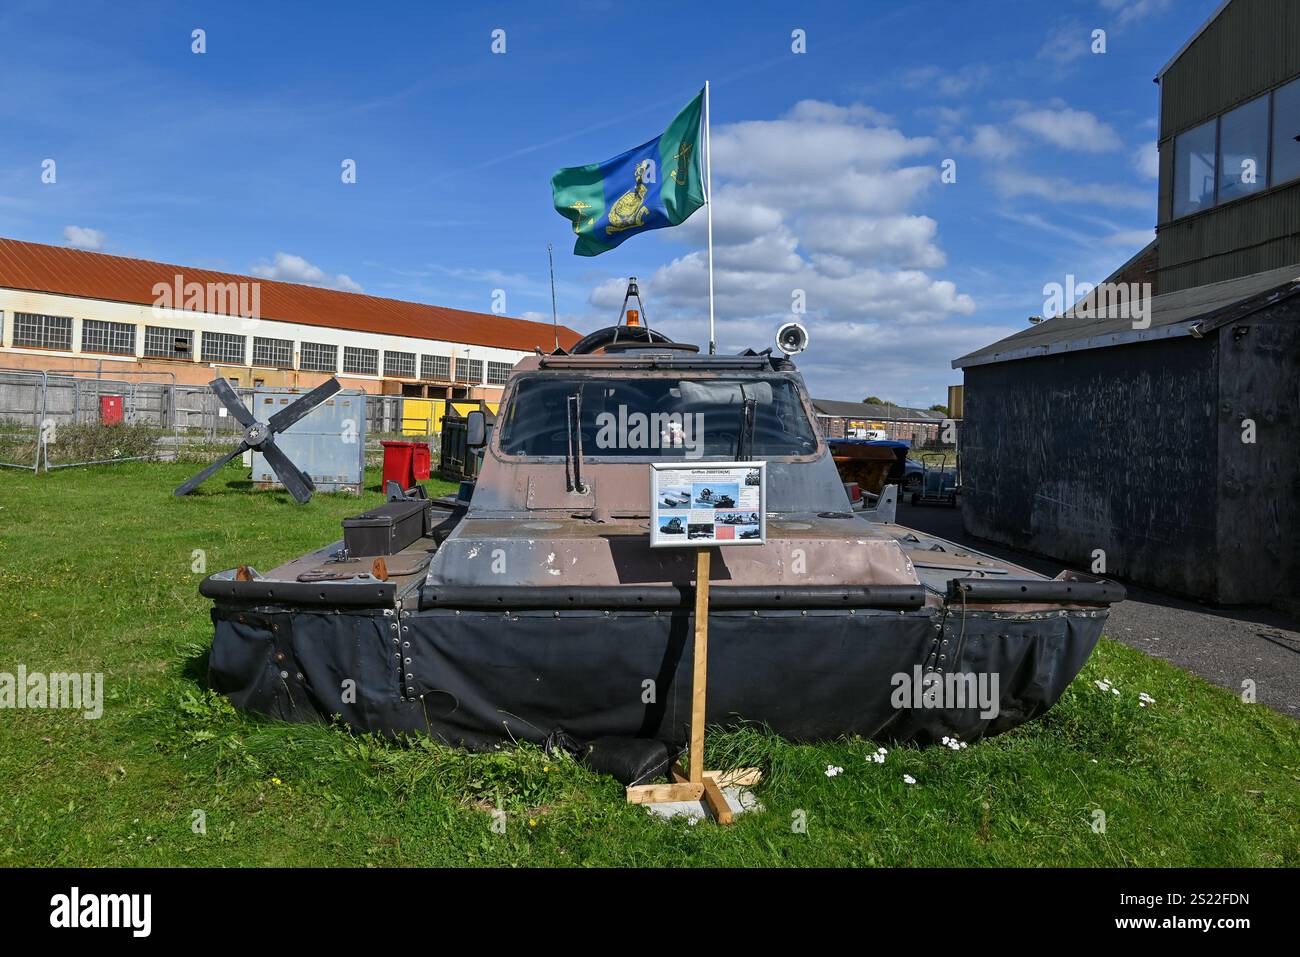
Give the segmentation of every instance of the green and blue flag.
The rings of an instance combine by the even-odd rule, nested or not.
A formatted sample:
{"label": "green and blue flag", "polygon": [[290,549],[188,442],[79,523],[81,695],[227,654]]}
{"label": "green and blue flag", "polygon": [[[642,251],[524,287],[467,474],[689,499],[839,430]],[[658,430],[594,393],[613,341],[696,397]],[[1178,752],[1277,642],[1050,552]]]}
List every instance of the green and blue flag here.
{"label": "green and blue flag", "polygon": [[555,209],[572,223],[577,239],[573,253],[591,257],[616,247],[632,235],[682,223],[705,203],[699,148],[704,92],[699,93],[677,116],[661,136],[604,162],[560,169],[551,177]]}

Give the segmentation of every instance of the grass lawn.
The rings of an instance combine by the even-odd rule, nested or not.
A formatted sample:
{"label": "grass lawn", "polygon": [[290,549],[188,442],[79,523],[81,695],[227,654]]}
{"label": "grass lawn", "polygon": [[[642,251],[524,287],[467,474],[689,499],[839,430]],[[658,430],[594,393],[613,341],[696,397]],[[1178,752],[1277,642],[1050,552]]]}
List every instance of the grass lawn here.
{"label": "grass lawn", "polygon": [[[1300,724],[1106,639],[1058,706],[1040,720],[964,750],[893,748],[883,765],[868,760],[876,745],[858,738],[814,745],[792,745],[753,729],[712,736],[709,766],[761,763],[769,777],[758,793],[766,811],[740,817],[732,828],[661,821],[624,802],[618,783],[532,748],[473,756],[419,739],[398,746],[323,726],[283,726],[237,714],[204,686],[210,604],[197,594],[196,549],[211,572],[246,562],[263,569],[338,537],[340,518],[382,500],[377,490],[355,498],[321,495],[300,508],[284,493],[248,492],[242,468],[230,466],[185,500],[169,494],[197,466],[135,463],[42,474],[0,473],[0,670],[104,672],[104,714],[96,721],[68,711],[0,710],[0,865],[1150,865],[1300,865]],[[504,834],[493,831],[492,806],[506,811]],[[1093,684],[1104,677],[1122,691],[1117,697]],[[1097,810],[1105,813],[1104,833],[1093,830]],[[1139,708],[1139,691],[1153,696],[1154,706]],[[207,833],[195,832],[196,811],[202,812]]]}

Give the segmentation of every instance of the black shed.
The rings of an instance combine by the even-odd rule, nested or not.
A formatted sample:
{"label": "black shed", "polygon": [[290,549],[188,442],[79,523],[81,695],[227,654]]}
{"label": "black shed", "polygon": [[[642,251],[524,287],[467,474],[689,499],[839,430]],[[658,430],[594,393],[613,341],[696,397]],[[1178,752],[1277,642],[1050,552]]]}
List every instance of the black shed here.
{"label": "black shed", "polygon": [[965,414],[962,432],[963,520],[968,533],[1063,560],[1086,571],[1102,560],[1106,574],[1198,599],[1222,604],[1261,603],[1300,598],[1300,291],[1300,265],[1158,295],[1148,301],[1149,327],[1104,309],[1100,318],[1081,318],[1071,313],[1039,324],[952,362],[965,376]]}

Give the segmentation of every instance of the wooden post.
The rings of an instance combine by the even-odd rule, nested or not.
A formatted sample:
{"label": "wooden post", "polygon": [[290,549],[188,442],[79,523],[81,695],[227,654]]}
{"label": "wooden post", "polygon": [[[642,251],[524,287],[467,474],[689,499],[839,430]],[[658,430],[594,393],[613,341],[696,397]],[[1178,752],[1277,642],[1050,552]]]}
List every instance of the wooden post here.
{"label": "wooden post", "polygon": [[696,785],[704,782],[704,749],[706,710],[707,661],[710,572],[710,550],[706,547],[699,547],[697,551],[693,677],[692,682],[693,699],[692,704],[689,780]]}
{"label": "wooden post", "polygon": [[720,824],[731,824],[733,815],[721,786],[757,784],[762,778],[758,769],[746,768],[724,772],[704,770],[704,753],[707,689],[708,632],[710,571],[710,551],[708,547],[698,547],[697,553],[695,611],[695,629],[689,759],[689,770],[677,764],[670,770],[671,784],[639,785],[625,788],[628,802],[640,804],[704,800]]}

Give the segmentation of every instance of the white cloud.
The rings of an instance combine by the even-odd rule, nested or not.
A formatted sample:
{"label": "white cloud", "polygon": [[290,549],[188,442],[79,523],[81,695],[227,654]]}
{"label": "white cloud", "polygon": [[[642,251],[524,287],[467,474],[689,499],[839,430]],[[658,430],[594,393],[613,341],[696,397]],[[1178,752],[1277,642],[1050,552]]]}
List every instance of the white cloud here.
{"label": "white cloud", "polygon": [[[725,352],[769,345],[777,328],[792,317],[792,304],[802,298],[808,311],[799,317],[810,330],[812,343],[799,362],[816,394],[860,400],[865,369],[900,401],[940,400],[951,377],[949,359],[1005,334],[1005,330],[971,330],[956,320],[973,312],[976,304],[951,281],[930,274],[947,263],[939,242],[939,222],[915,209],[928,190],[938,185],[938,143],[930,137],[912,137],[885,123],[875,110],[806,100],[780,119],[732,124],[713,129],[715,288],[719,349]],[[708,282],[704,238],[705,214],[703,210],[666,239],[694,243],[698,250],[676,258],[639,280],[656,328],[684,341],[701,342],[706,336]],[[596,323],[619,308],[626,282],[620,278],[598,284],[588,296]]]}
{"label": "white cloud", "polygon": [[1067,64],[1090,53],[1092,41],[1091,30],[1078,23],[1070,23],[1056,29],[1047,38],[1040,47],[1037,54],[1038,58],[1057,64]]}
{"label": "white cloud", "polygon": [[786,182],[796,187],[810,178],[839,175],[847,158],[859,174],[877,174],[904,159],[929,152],[937,145],[930,138],[909,138],[896,129],[866,126],[847,118],[831,119],[811,119],[804,104],[800,104],[786,119],[772,121],[747,121],[721,128],[712,140],[714,171],[726,170],[729,176],[772,182]]}
{"label": "white cloud", "polygon": [[106,237],[101,231],[90,228],[73,225],[67,225],[63,232],[65,244],[71,247],[87,250],[100,250],[104,245]]}
{"label": "white cloud", "polygon": [[843,122],[858,121],[887,126],[892,125],[897,121],[890,115],[865,104],[851,104],[846,106],[817,100],[804,100],[797,103],[787,114],[788,119],[800,121],[823,122]]}
{"label": "white cloud", "polygon": [[969,145],[970,151],[981,158],[1000,160],[1008,159],[1020,152],[1023,147],[1013,135],[999,127],[985,124],[976,127]]}
{"label": "white cloud", "polygon": [[1128,247],[1136,251],[1142,249],[1156,237],[1153,229],[1140,229],[1138,230],[1125,230],[1113,233],[1103,238],[1102,242],[1106,245]]}
{"label": "white cloud", "polygon": [[1140,147],[1134,157],[1134,165],[1139,174],[1148,179],[1158,179],[1159,173],[1159,152],[1156,142],[1149,142]]}
{"label": "white cloud", "polygon": [[1081,247],[1087,246],[1095,241],[1092,234],[1065,225],[1056,218],[1048,219],[1036,213],[1019,211],[1011,209],[998,210],[998,215],[1012,222],[1048,233],[1064,239],[1069,243]]}
{"label": "white cloud", "polygon": [[928,107],[917,110],[917,114],[934,120],[941,132],[947,133],[963,122],[966,116],[966,110],[944,106]]}
{"label": "white cloud", "polygon": [[1008,197],[1028,196],[1054,202],[1084,203],[1100,207],[1145,209],[1154,209],[1155,196],[1147,190],[1119,188],[1111,184],[1099,183],[1077,183],[1063,177],[1046,177],[1027,173],[1004,171],[995,174],[994,182],[1001,195]]}
{"label": "white cloud", "polygon": [[1012,118],[1015,125],[1058,147],[1082,152],[1097,153],[1119,149],[1122,145],[1120,138],[1110,126],[1100,121],[1092,113],[1067,108],[1028,110]]}
{"label": "white cloud", "polygon": [[251,267],[250,271],[253,275],[268,279],[312,285],[352,292],[362,292],[362,287],[348,276],[341,273],[332,277],[319,267],[299,256],[282,252],[277,252],[272,263],[260,263]]}
{"label": "white cloud", "polygon": [[953,70],[946,70],[936,66],[919,67],[908,71],[902,77],[903,86],[911,90],[930,92],[946,97],[959,97],[983,86],[991,76],[991,69],[981,64],[972,64]]}
{"label": "white cloud", "polygon": [[872,393],[904,405],[925,408],[936,402],[946,402],[946,385],[962,383],[962,373],[950,368],[950,361],[1021,330],[1022,324],[969,324],[943,323],[929,326],[911,327],[895,323],[865,323],[855,328],[854,334],[871,361],[863,363],[861,352],[817,348],[817,329],[813,330],[811,348],[798,359],[799,368],[808,380],[815,397],[856,401]]}
{"label": "white cloud", "polygon": [[938,223],[928,216],[906,215],[854,219],[847,222],[835,215],[818,215],[806,219],[801,235],[801,244],[807,251],[834,255],[843,259],[895,263],[903,267],[936,268],[945,266],[945,257],[935,244]]}
{"label": "white cloud", "polygon": [[1118,12],[1117,21],[1120,25],[1127,25],[1152,15],[1162,13],[1172,6],[1172,0],[1100,0],[1101,5],[1105,10]]}

